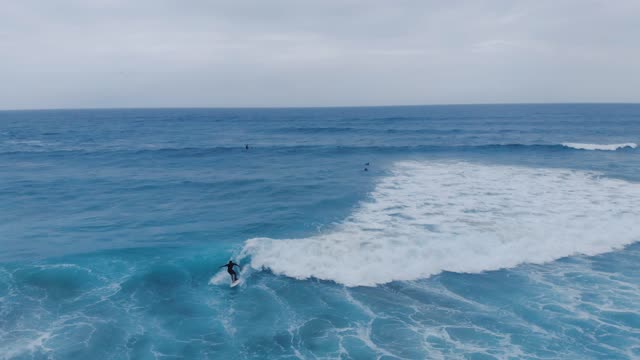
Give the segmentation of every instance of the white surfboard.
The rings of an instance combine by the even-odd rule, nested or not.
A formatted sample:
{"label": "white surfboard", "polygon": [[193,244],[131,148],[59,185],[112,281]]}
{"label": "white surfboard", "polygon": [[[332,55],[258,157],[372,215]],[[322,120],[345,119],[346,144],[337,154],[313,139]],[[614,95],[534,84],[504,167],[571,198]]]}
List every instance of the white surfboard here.
{"label": "white surfboard", "polygon": [[237,280],[233,282],[230,285],[231,289],[232,288],[236,286],[239,285],[240,281],[241,280]]}

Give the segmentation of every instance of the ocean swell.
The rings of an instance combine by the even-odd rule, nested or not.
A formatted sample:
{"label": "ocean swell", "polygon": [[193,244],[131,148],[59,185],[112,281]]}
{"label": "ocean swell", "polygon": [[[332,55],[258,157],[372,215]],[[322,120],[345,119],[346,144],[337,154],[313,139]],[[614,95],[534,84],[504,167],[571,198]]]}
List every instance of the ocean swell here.
{"label": "ocean swell", "polygon": [[[375,151],[438,151],[490,149],[512,151],[517,150],[526,151],[549,150],[553,151],[560,150],[600,150],[613,151],[626,148],[637,149],[637,143],[603,144],[572,143],[552,144],[493,143],[469,145],[459,144],[451,144],[445,145],[436,143],[428,144],[399,145],[359,143],[339,144],[332,140],[328,142],[308,143],[304,144],[296,143],[286,145],[276,144],[252,144],[252,149],[262,152],[296,152],[307,151],[311,152],[326,151],[350,152]],[[236,146],[207,146],[167,147],[151,144],[133,144],[126,146],[108,144],[98,145],[71,145],[33,142],[31,146],[22,146],[22,143],[0,143],[0,155],[57,153],[63,155],[72,153],[81,154],[107,153],[112,154],[156,155],[170,157],[196,157],[217,154],[239,153],[245,151],[243,143]]]}
{"label": "ocean swell", "polygon": [[255,238],[247,240],[239,258],[249,257],[251,267],[257,270],[268,269],[275,273],[299,279],[317,278],[351,286],[373,286],[390,282],[425,278],[443,271],[474,273],[512,267],[522,263],[543,263],[574,254],[594,255],[622,247],[640,239],[640,184],[604,177],[597,173],[559,169],[546,169],[511,166],[492,166],[460,162],[403,161],[395,164],[390,175],[379,182],[367,201],[361,202],[349,217],[325,233],[301,239],[283,239]]}

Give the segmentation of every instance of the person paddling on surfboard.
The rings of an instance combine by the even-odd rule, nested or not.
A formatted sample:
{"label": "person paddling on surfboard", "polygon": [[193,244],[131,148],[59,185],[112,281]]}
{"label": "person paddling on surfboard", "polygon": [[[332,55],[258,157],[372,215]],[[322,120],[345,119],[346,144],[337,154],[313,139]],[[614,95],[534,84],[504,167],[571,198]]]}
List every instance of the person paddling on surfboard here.
{"label": "person paddling on surfboard", "polygon": [[225,267],[227,267],[227,271],[230,275],[232,279],[232,283],[233,282],[237,281],[237,275],[235,271],[233,269],[234,266],[238,266],[238,268],[242,268],[238,264],[234,263],[230,260],[227,264],[221,266],[220,268]]}

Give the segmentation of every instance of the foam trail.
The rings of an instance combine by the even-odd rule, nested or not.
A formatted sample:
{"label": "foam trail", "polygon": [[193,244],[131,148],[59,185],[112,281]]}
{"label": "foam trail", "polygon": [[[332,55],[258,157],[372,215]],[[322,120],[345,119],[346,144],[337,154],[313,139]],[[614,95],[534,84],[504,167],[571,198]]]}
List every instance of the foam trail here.
{"label": "foam trail", "polygon": [[216,285],[229,284],[230,280],[230,277],[226,270],[220,270],[210,278],[209,283],[209,285]]}
{"label": "foam trail", "polygon": [[407,161],[397,163],[392,170],[392,175],[381,180],[366,202],[361,203],[352,215],[326,233],[302,239],[285,239],[255,238],[246,241],[241,256],[249,256],[253,269],[269,269],[275,273],[299,279],[315,278],[334,281],[349,286],[372,286],[397,280],[410,280],[428,277],[443,271],[476,272],[512,267],[524,262],[541,263],[578,253],[592,255],[616,249],[640,239],[640,184],[603,177],[596,173],[558,169],[541,169],[505,166],[490,166],[459,162],[423,162]]}
{"label": "foam trail", "polygon": [[637,143],[631,143],[609,144],[599,144],[577,143],[562,143],[563,146],[575,149],[584,150],[594,150],[613,151],[624,148],[628,147],[634,149],[637,147]]}

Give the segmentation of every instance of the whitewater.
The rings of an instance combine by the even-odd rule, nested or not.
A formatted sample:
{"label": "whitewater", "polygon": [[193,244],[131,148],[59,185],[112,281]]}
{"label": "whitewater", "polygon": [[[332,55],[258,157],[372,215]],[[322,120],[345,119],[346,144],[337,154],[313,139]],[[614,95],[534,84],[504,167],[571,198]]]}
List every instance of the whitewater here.
{"label": "whitewater", "polygon": [[614,151],[620,149],[629,148],[633,149],[637,148],[637,144],[635,143],[608,144],[604,144],[572,143],[564,143],[561,145],[571,148],[582,150],[593,150]]}
{"label": "whitewater", "polygon": [[323,234],[301,239],[281,239],[255,238],[247,241],[240,258],[249,256],[253,269],[269,269],[275,273],[299,279],[315,278],[332,281],[349,286],[373,286],[397,280],[417,280],[445,271],[473,273],[511,267],[525,262],[542,263],[575,254],[593,255],[620,248],[640,238],[640,210],[636,207],[640,200],[640,184],[602,177],[602,174],[558,169],[537,169],[509,166],[491,166],[457,162],[412,162],[395,163],[388,176],[378,183],[368,199],[359,204],[348,218]]}
{"label": "whitewater", "polygon": [[[640,105],[624,104],[525,104],[305,109],[144,109],[0,111],[0,359],[380,359],[640,359],[640,148]],[[239,264],[240,285],[232,288],[224,266],[230,259]]]}

